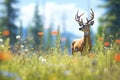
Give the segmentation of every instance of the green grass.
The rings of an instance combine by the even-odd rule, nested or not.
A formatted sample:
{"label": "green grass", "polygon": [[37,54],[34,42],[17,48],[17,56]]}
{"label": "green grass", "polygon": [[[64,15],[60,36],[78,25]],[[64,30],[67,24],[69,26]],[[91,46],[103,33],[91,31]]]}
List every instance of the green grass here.
{"label": "green grass", "polygon": [[[69,55],[68,55],[66,51],[64,52],[59,52],[61,51],[57,49],[59,48],[55,48],[53,49],[48,51],[47,54],[44,52],[39,52],[39,51],[33,54],[32,52],[28,50],[27,54],[15,55],[14,54],[10,60],[1,60],[0,63],[0,80],[120,80],[120,62],[115,60],[114,57],[115,54],[119,53],[119,50],[115,49],[120,46],[118,45],[114,45],[112,48],[114,49],[108,48],[110,49],[103,48],[104,46],[100,43],[96,43],[96,44],[92,52],[93,56],[88,55],[84,56],[82,56],[78,53],[77,52],[75,56]],[[0,50],[3,51],[7,52],[10,50],[7,50],[5,46],[5,48],[0,47],[2,48]],[[8,46],[7,42],[6,45],[7,46]]]}

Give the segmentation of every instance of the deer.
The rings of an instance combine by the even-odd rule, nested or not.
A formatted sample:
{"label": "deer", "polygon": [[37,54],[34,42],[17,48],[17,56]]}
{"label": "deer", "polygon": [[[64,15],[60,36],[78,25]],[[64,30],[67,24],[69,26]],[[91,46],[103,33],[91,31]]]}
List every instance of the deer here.
{"label": "deer", "polygon": [[92,9],[91,10],[90,15],[90,19],[86,18],[86,23],[82,21],[84,20],[80,17],[85,13],[83,13],[80,15],[78,15],[79,10],[78,9],[76,16],[75,14],[75,19],[79,25],[80,26],[79,30],[83,32],[84,32],[84,36],[82,38],[73,40],[72,45],[72,54],[73,56],[75,52],[79,52],[82,54],[80,55],[85,55],[89,53],[90,53],[90,52],[92,48],[91,38],[90,33],[90,25],[91,27],[94,23],[93,18],[94,20],[94,13]]}

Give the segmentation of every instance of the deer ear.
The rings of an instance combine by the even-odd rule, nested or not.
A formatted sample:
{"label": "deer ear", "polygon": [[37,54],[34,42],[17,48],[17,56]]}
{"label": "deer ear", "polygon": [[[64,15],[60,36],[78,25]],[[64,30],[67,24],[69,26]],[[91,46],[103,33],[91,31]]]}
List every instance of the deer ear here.
{"label": "deer ear", "polygon": [[94,23],[94,21],[92,21],[91,20],[90,25],[93,25]]}

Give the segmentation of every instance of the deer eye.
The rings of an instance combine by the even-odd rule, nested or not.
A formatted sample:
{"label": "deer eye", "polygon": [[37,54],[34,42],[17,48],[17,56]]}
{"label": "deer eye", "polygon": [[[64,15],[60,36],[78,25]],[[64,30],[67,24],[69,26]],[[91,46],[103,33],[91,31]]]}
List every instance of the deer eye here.
{"label": "deer eye", "polygon": [[79,23],[79,26],[81,26],[83,25]]}

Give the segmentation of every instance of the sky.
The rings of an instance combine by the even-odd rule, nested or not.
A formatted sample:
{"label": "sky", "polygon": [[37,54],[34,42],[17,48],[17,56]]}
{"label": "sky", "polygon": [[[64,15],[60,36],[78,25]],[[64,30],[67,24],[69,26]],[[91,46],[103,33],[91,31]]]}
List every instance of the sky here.
{"label": "sky", "polygon": [[101,0],[20,0],[19,4],[18,4],[20,11],[20,15],[16,23],[19,27],[19,21],[22,20],[24,28],[25,27],[29,27],[27,26],[32,25],[33,21],[32,20],[34,12],[34,8],[36,4],[36,2],[39,6],[39,14],[44,16],[44,28],[47,29],[48,29],[52,21],[54,24],[53,30],[56,30],[58,25],[60,26],[60,31],[63,32],[65,31],[70,32],[79,36],[83,35],[83,33],[77,29],[79,29],[79,26],[75,20],[75,15],[77,11],[78,10],[79,10],[79,14],[83,13],[83,12],[85,13],[83,17],[82,17],[85,23],[86,19],[86,17],[89,17],[90,9],[92,8],[94,12],[95,16],[94,20],[94,24],[91,28],[95,34],[97,31],[97,29],[99,24],[98,19],[103,15],[104,11],[104,9],[98,8],[98,5],[101,5],[105,3]]}

